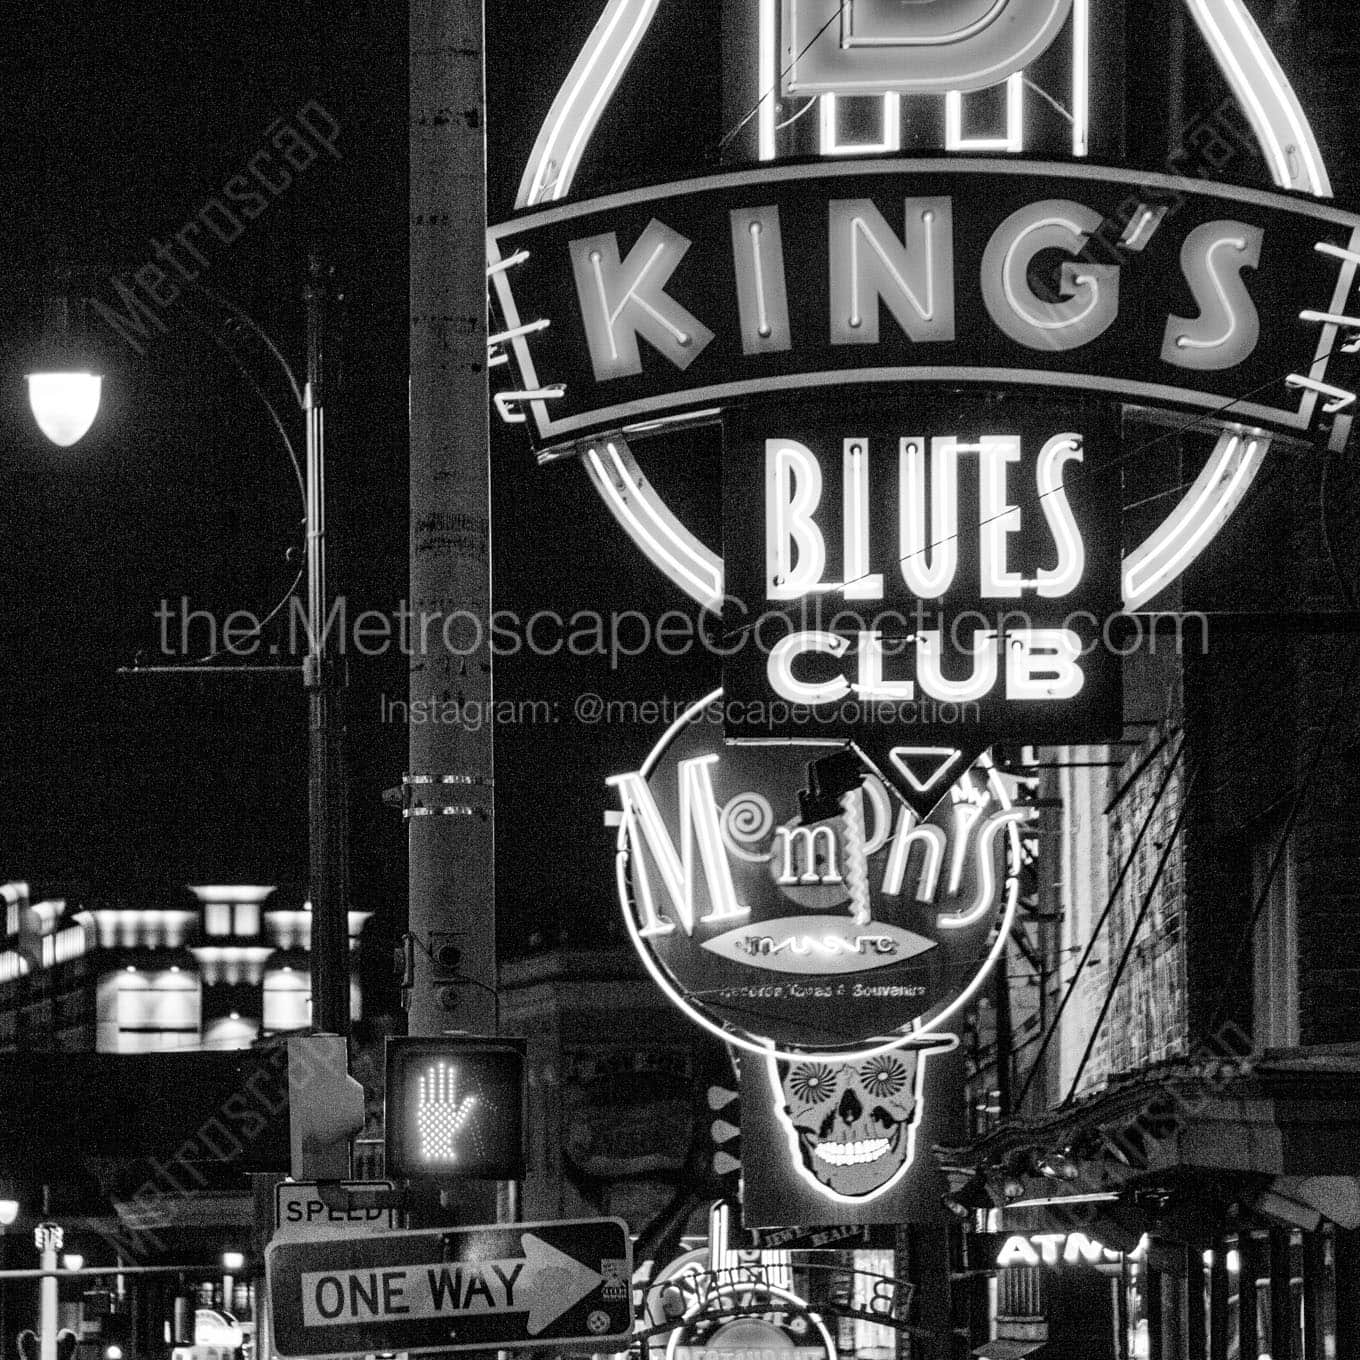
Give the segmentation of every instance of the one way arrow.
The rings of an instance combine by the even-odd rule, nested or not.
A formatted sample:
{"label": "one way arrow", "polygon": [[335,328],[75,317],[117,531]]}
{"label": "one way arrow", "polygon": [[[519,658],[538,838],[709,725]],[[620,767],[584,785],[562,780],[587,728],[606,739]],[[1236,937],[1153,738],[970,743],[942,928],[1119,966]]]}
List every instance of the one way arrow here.
{"label": "one way arrow", "polygon": [[525,1256],[526,1293],[529,1300],[529,1315],[525,1330],[531,1335],[537,1335],[555,1319],[565,1313],[604,1281],[601,1274],[534,1235],[527,1233],[522,1235],[521,1246]]}
{"label": "one way arrow", "polygon": [[380,1269],[303,1272],[302,1279],[304,1324],[310,1327],[433,1318],[446,1319],[527,1312],[526,1334],[535,1337],[604,1282],[601,1274],[532,1233],[523,1232],[520,1243],[523,1256],[503,1259],[414,1264]]}

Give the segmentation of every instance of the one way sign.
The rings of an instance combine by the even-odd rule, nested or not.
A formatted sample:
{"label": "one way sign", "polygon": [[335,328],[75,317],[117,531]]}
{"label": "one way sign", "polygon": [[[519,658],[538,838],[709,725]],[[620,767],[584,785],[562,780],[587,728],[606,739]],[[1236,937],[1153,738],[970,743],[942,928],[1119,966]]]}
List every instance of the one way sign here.
{"label": "one way sign", "polygon": [[372,1237],[272,1243],[266,1255],[275,1349],[283,1357],[307,1357],[388,1351],[413,1352],[588,1344],[592,1350],[607,1350],[611,1341],[626,1344],[631,1335],[631,1245],[626,1225],[616,1218],[388,1233]]}

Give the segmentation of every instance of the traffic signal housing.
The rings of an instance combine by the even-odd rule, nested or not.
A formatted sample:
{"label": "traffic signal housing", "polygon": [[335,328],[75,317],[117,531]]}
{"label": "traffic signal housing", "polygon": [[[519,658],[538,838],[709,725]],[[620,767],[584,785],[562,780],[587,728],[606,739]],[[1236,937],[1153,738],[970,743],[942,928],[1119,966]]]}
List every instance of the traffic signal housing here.
{"label": "traffic signal housing", "polygon": [[456,933],[435,931],[429,935],[429,979],[441,1009],[451,1012],[458,1010],[459,1000],[459,984],[466,981],[461,972],[462,962],[462,952]]}
{"label": "traffic signal housing", "polygon": [[287,1038],[290,1141],[290,1172],[296,1181],[344,1180],[350,1176],[351,1142],[364,1126],[364,1097],[362,1085],[348,1074],[348,1045],[343,1036],[319,1034]]}
{"label": "traffic signal housing", "polygon": [[454,1179],[515,1180],[523,1178],[523,1072],[525,1047],[524,1040],[469,1036],[442,1036],[387,1039],[385,1085],[385,1165],[388,1176]]}

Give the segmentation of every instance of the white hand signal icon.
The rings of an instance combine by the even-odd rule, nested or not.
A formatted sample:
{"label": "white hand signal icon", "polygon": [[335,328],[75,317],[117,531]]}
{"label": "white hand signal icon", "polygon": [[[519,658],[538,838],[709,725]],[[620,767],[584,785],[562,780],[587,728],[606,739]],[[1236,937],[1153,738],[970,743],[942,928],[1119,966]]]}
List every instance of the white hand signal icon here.
{"label": "white hand signal icon", "polygon": [[455,1141],[458,1134],[466,1124],[477,1101],[476,1095],[469,1095],[458,1101],[456,1092],[457,1074],[453,1065],[441,1062],[432,1065],[419,1076],[416,1121],[420,1139],[422,1160],[429,1162],[451,1162],[457,1159]]}

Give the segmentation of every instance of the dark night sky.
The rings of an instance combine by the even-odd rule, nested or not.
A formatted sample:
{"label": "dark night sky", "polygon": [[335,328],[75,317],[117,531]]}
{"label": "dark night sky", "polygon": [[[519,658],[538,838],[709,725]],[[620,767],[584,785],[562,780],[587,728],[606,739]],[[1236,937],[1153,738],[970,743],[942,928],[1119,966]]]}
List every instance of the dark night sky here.
{"label": "dark night sky", "polygon": [[[44,269],[58,241],[110,301],[109,275],[136,269],[267,143],[269,123],[316,99],[341,123],[341,160],[318,159],[231,245],[210,240],[204,282],[246,308],[301,365],[301,269],[309,241],[320,241],[345,283],[344,394],[330,415],[329,472],[343,505],[331,527],[333,568],[357,609],[395,606],[406,583],[406,41],[403,7],[389,0],[141,5],[94,0],[46,6],[0,47],[0,120],[6,188],[0,199],[0,230],[9,247],[0,282],[0,523],[8,553],[0,590],[0,874],[119,893],[221,878],[300,884],[305,874],[305,713],[300,683],[290,678],[221,679],[119,678],[117,667],[156,656],[158,602],[189,596],[196,607],[265,612],[287,588],[300,513],[284,457],[261,406],[216,351],[170,309],[167,333],[140,355],[107,346],[104,406],[94,430],[72,451],[50,447],[30,421],[22,375],[38,327]],[[581,729],[569,721],[554,729],[499,734],[499,869],[505,951],[520,952],[534,927],[588,939],[614,911],[603,776],[642,757],[656,734]],[[576,468],[535,469],[523,433],[495,431],[497,606],[657,610],[685,603],[624,541]],[[593,16],[592,7],[536,3],[490,6],[492,216],[506,214],[534,131]],[[354,660],[351,735],[354,900],[395,928],[405,893],[404,828],[379,797],[405,769],[405,729],[378,719],[380,697],[405,695],[405,659]],[[582,181],[636,177],[650,154],[653,175],[693,169],[716,137],[711,115],[668,109],[665,153],[621,137],[586,161]],[[585,687],[607,693],[654,692],[646,661],[611,676],[607,665],[505,662],[496,680],[501,695],[535,698]],[[710,39],[691,5],[660,21],[648,45],[668,65]],[[621,125],[656,130],[655,82],[641,70],[628,78],[615,107]],[[707,676],[673,667],[664,687],[682,697],[703,691]],[[714,87],[712,74],[687,90],[697,110]],[[716,501],[705,529],[716,538]]]}
{"label": "dark night sky", "polygon": [[[301,685],[290,679],[196,681],[117,678],[116,669],[156,643],[152,614],[162,597],[214,608],[267,610],[293,577],[282,553],[296,538],[298,513],[286,466],[260,406],[219,356],[181,322],[140,358],[124,350],[110,369],[101,421],[74,451],[54,450],[31,425],[20,375],[38,318],[44,259],[58,236],[98,280],[139,265],[263,146],[270,121],[316,99],[342,124],[340,161],[321,158],[230,246],[213,243],[206,281],[253,313],[293,356],[300,356],[301,267],[309,240],[319,239],[346,284],[345,395],[331,422],[331,476],[344,488],[333,553],[355,607],[393,607],[406,588],[406,8],[396,0],[215,0],[211,5],[88,0],[34,8],[0,43],[1,235],[9,247],[0,274],[0,527],[6,551],[0,586],[0,875],[95,883],[109,891],[222,877],[299,883],[305,868],[305,730]],[[688,700],[715,683],[711,660],[568,663],[520,656],[497,663],[502,697],[568,699],[561,723],[498,732],[498,851],[503,953],[521,952],[532,930],[593,939],[615,912],[606,774],[638,765],[659,733],[655,727],[582,728],[569,717],[572,694]],[[496,605],[527,612],[693,608],[630,547],[575,466],[534,467],[523,429],[494,429]],[[578,186],[687,174],[712,163],[719,129],[712,51],[717,0],[665,5],[584,164]],[[491,217],[506,216],[534,133],[599,6],[553,0],[492,0],[489,6]],[[405,694],[403,657],[356,662],[352,710],[354,898],[395,929],[405,892],[404,827],[379,799],[405,769],[405,730],[378,721],[379,697]],[[710,544],[718,542],[717,449],[711,435],[649,449],[647,471]],[[1346,93],[1323,68],[1316,85],[1333,154],[1345,132]]]}
{"label": "dark night sky", "polygon": [[[294,576],[283,552],[299,539],[300,503],[265,412],[227,362],[173,310],[144,356],[111,342],[104,408],[93,432],[72,451],[55,450],[31,426],[21,375],[38,320],[45,258],[63,237],[73,264],[89,270],[105,298],[111,273],[136,269],[267,143],[268,124],[315,99],[341,123],[339,162],[320,156],[230,245],[206,236],[204,282],[243,305],[301,366],[301,267],[314,238],[335,262],[349,297],[345,341],[347,408],[334,412],[330,458],[350,508],[333,527],[343,582],[365,603],[400,595],[405,571],[406,35],[387,4],[56,4],[31,11],[26,29],[9,24],[0,54],[0,111],[7,191],[0,198],[0,230],[10,247],[0,279],[0,512],[7,549],[0,604],[0,873],[120,888],[219,877],[299,882],[305,870],[305,713],[300,680],[276,678],[212,680],[118,679],[115,669],[157,646],[153,612],[161,599],[265,613]],[[365,693],[404,675],[396,661],[356,675],[354,895],[369,907],[404,887],[401,826],[378,800],[403,769],[404,733],[377,730]]]}

